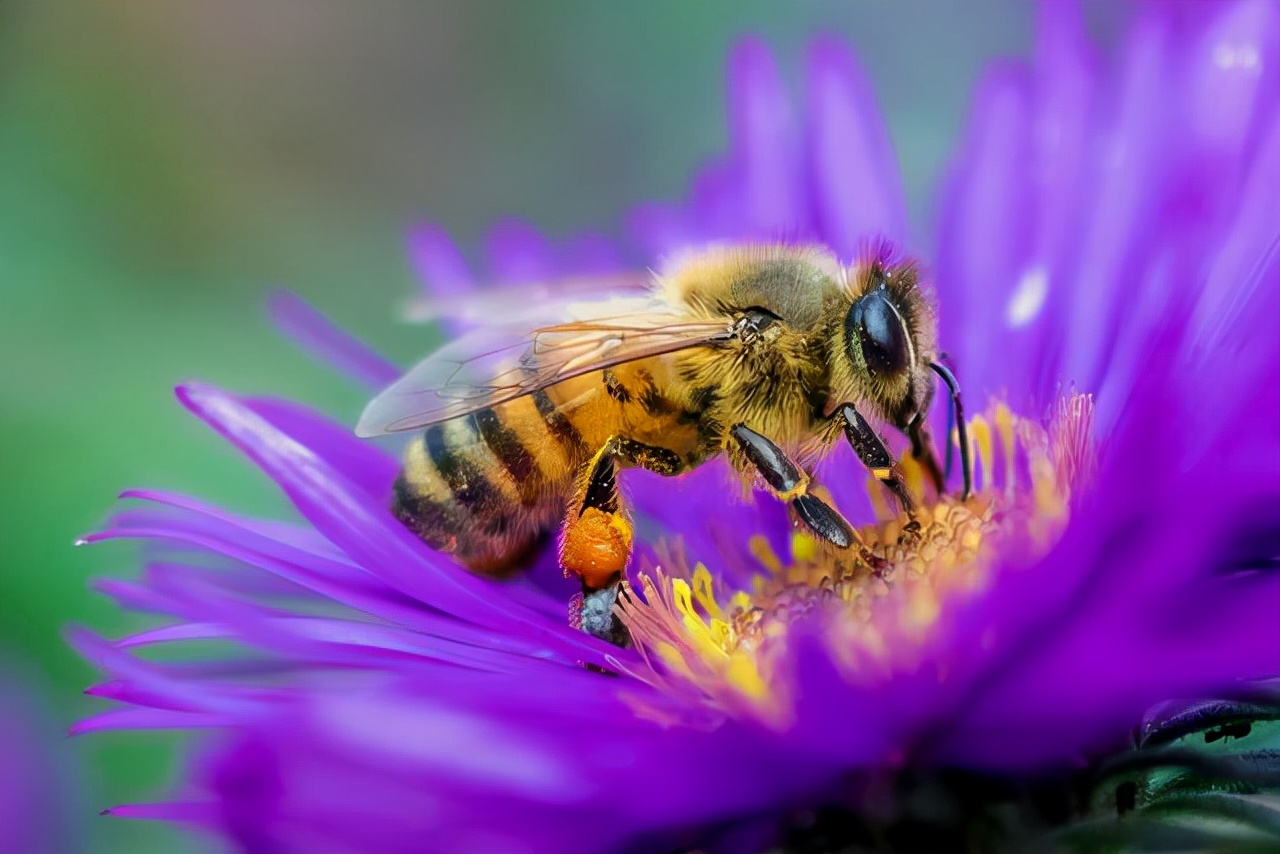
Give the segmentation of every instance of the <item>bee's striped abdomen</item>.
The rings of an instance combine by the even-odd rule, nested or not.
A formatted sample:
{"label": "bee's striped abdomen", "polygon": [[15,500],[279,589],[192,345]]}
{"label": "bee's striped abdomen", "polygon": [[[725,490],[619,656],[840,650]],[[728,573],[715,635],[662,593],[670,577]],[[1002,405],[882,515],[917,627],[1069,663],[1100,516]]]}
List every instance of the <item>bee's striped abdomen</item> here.
{"label": "bee's striped abdomen", "polygon": [[432,425],[409,444],[395,489],[394,512],[419,536],[433,547],[453,554],[476,570],[496,572],[513,567],[554,526],[562,512],[575,465],[587,447],[568,417],[542,392],[445,422]]}
{"label": "bee's striped abdomen", "polygon": [[545,491],[545,480],[531,451],[524,446],[519,435],[512,429],[504,425],[493,409],[484,409],[474,415],[478,432],[493,455],[516,485],[523,506],[534,506]]}
{"label": "bee's striped abdomen", "polygon": [[536,410],[538,419],[544,426],[562,453],[574,460],[585,460],[593,452],[586,443],[580,431],[544,390],[537,390],[528,397]]}

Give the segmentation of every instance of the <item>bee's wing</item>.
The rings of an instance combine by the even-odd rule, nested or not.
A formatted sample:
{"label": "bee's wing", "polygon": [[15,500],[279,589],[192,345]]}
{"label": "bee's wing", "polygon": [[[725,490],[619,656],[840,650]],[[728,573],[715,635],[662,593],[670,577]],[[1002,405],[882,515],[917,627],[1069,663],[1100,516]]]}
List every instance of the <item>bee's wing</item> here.
{"label": "bee's wing", "polygon": [[404,306],[403,316],[408,322],[422,323],[445,319],[484,323],[499,314],[509,320],[528,317],[536,312],[530,310],[567,298],[588,299],[610,294],[626,297],[639,295],[651,288],[653,281],[651,272],[631,270],[605,274],[569,276],[553,280],[496,287],[484,287],[452,296],[424,296],[413,299]]}
{"label": "bee's wing", "polygon": [[569,379],[630,361],[664,354],[732,337],[730,319],[698,321],[651,300],[614,299],[591,304],[582,318],[552,325],[530,327],[527,323],[491,325],[459,337],[426,358],[368,404],[356,428],[357,435],[367,437],[428,426],[502,403]]}

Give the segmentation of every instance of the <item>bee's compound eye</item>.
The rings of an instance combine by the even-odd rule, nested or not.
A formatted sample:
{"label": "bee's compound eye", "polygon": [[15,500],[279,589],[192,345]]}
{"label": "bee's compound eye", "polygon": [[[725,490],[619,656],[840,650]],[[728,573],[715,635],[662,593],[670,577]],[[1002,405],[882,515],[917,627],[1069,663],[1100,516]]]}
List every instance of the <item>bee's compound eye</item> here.
{"label": "bee's compound eye", "polygon": [[751,334],[759,334],[782,318],[768,309],[753,306],[744,310],[741,322],[745,331]]}
{"label": "bee's compound eye", "polygon": [[853,359],[857,360],[852,348],[858,347],[868,371],[872,376],[877,377],[899,374],[908,367],[910,359],[910,346],[907,330],[899,313],[878,289],[855,300],[846,319],[847,346]]}

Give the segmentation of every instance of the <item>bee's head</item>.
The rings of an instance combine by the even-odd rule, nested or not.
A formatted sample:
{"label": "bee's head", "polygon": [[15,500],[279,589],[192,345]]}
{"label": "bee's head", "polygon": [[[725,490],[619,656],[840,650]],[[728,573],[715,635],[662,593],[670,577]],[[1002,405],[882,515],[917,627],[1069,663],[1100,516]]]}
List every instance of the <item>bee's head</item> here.
{"label": "bee's head", "polygon": [[928,405],[930,383],[928,363],[934,357],[935,322],[932,311],[919,286],[917,269],[913,263],[895,259],[886,248],[878,248],[855,269],[850,293],[852,300],[843,321],[843,341],[845,352],[867,393],[891,419],[907,418]]}
{"label": "bee's head", "polygon": [[845,341],[850,357],[874,379],[888,382],[906,372],[916,362],[911,334],[902,309],[895,304],[886,284],[882,282],[871,291],[855,299],[845,318]]}

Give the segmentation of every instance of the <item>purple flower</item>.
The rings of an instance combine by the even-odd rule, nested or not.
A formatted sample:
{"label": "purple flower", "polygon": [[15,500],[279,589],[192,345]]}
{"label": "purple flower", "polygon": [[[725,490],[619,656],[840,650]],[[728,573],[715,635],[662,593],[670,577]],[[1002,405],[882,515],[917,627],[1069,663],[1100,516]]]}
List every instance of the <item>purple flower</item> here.
{"label": "purple flower", "polygon": [[[116,815],[190,822],[253,852],[516,852],[954,849],[976,836],[946,836],[1008,791],[1065,779],[1094,760],[1125,750],[1148,709],[1164,700],[1249,696],[1280,675],[1280,334],[1280,11],[1270,2],[1143,8],[1115,58],[1094,53],[1074,5],[1046,3],[1033,58],[995,65],[976,90],[969,123],[945,181],[931,268],[947,350],[971,412],[980,488],[970,500],[934,496],[922,510],[923,536],[910,540],[848,452],[836,452],[817,476],[861,532],[888,569],[878,577],[832,564],[770,498],[732,499],[727,466],[714,463],[674,480],[629,471],[625,486],[643,522],[623,617],[637,645],[618,650],[569,627],[553,556],[510,583],[477,578],[415,539],[387,510],[395,457],[300,405],[187,385],[178,398],[276,482],[304,519],[299,524],[248,518],[180,496],[141,490],[94,540],[143,539],[143,576],[99,584],[124,606],[163,615],[160,627],[113,642],[76,630],[73,643],[111,677],[91,692],[122,703],[76,729],[204,729],[183,790],[165,803],[116,807]],[[804,104],[791,104],[764,45],[746,40],[729,60],[731,150],[696,176],[687,201],[634,210],[623,246],[591,236],[556,247],[517,223],[500,226],[492,236],[492,278],[531,281],[616,272],[621,256],[649,260],[710,241],[790,238],[823,242],[848,261],[873,237],[923,247],[908,230],[896,161],[864,75],[842,44],[819,39],[809,52]],[[293,335],[372,388],[399,372],[288,296],[275,309]],[[446,235],[426,227],[411,233],[411,254],[434,298],[483,299]],[[217,655],[142,659],[134,651],[212,642]],[[1065,820],[1038,815],[1029,832]]]}

